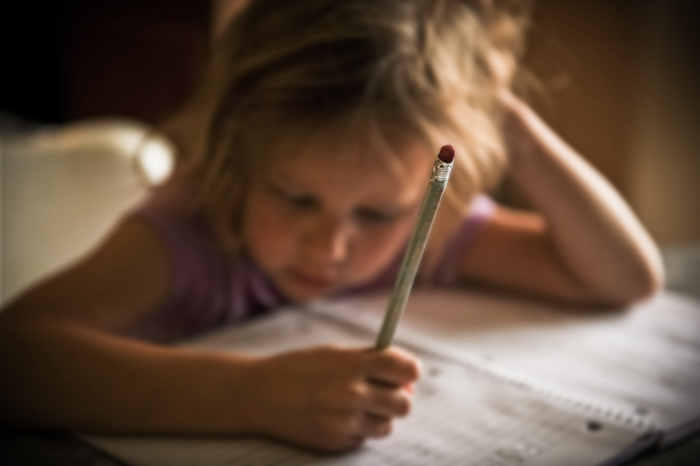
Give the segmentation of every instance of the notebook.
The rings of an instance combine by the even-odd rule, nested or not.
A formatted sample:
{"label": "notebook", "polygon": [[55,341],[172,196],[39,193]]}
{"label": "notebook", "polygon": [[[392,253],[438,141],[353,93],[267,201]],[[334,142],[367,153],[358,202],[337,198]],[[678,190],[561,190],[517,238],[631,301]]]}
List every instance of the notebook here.
{"label": "notebook", "polygon": [[[84,436],[88,442],[133,465],[415,465],[436,464],[569,466],[603,464],[622,464],[642,451],[669,445],[698,430],[700,414],[700,330],[700,303],[667,293],[629,310],[588,311],[555,307],[475,292],[414,292],[395,342],[423,360],[423,376],[416,386],[414,409],[408,418],[397,420],[391,437],[369,441],[357,451],[339,455],[324,455],[260,438],[130,437]],[[213,332],[183,343],[190,348],[217,349],[263,355],[320,344],[372,346],[388,297],[378,297],[314,303],[304,308],[282,309],[270,316]]]}

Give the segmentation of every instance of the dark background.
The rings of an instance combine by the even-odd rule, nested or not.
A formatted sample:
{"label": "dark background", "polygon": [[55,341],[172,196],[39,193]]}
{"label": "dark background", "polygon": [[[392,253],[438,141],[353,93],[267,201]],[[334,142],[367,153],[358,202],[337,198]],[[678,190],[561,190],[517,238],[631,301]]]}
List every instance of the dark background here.
{"label": "dark background", "polygon": [[[700,131],[696,130],[700,105],[700,10],[697,0],[536,0],[525,66],[536,76],[540,91],[530,93],[534,106],[554,128],[608,178],[626,198],[661,245],[700,241],[700,211],[695,200],[700,198],[700,149]],[[0,10],[0,112],[38,123],[64,123],[92,117],[126,117],[156,124],[181,106],[196,85],[207,59],[212,19],[228,0],[44,0],[29,2],[4,2]],[[518,194],[506,191],[504,196],[518,203]]]}
{"label": "dark background", "polygon": [[96,116],[124,116],[154,123],[176,110],[194,87],[206,60],[210,5],[205,0],[44,0],[31,2],[14,2],[2,7],[0,34],[0,111],[32,121],[46,123],[59,123]]}

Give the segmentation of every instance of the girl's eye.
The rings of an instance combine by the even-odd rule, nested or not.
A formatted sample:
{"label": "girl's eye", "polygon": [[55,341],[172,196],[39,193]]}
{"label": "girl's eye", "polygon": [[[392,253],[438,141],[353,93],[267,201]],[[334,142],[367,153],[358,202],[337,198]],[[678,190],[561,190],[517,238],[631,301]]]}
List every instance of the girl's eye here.
{"label": "girl's eye", "polygon": [[316,208],[319,204],[317,199],[313,196],[305,194],[298,194],[277,186],[270,184],[269,186],[274,194],[279,199],[285,204],[296,209],[303,210],[310,210]]}
{"label": "girl's eye", "polygon": [[392,211],[385,211],[376,209],[366,208],[360,208],[355,213],[355,218],[359,221],[365,223],[375,223],[373,224],[389,223],[393,221],[397,218],[397,214]]}
{"label": "girl's eye", "polygon": [[284,197],[285,202],[291,206],[298,209],[306,210],[310,210],[318,206],[318,202],[314,197],[306,195],[300,195],[286,194]]}

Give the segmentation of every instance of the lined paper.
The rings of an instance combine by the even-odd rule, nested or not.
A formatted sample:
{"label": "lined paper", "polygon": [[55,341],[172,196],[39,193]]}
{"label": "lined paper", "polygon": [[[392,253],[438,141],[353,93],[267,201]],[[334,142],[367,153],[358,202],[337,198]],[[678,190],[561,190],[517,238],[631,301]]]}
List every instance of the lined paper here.
{"label": "lined paper", "polygon": [[[665,443],[671,444],[691,432],[700,432],[700,301],[671,292],[663,292],[648,301],[626,309],[592,310],[570,309],[485,294],[443,291],[414,293],[406,311],[400,332],[416,333],[425,340],[439,341],[453,353],[458,353],[478,361],[494,370],[501,368],[533,384],[555,388],[575,398],[615,410],[640,416],[667,433]],[[330,303],[326,310],[340,316],[359,315],[368,327],[376,326],[386,297]]]}
{"label": "lined paper", "polygon": [[[396,421],[393,434],[385,439],[368,441],[361,449],[348,454],[329,456],[299,449],[270,440],[245,438],[140,438],[93,436],[84,437],[88,442],[134,465],[154,466],[225,465],[393,465],[464,464],[479,466],[551,465],[572,466],[597,464],[615,455],[642,435],[647,429],[646,425],[546,396],[526,383],[494,376],[488,370],[447,358],[414,344],[409,349],[422,360],[424,375],[416,385],[414,409],[409,417]],[[356,326],[344,325],[313,312],[289,311],[239,327],[225,329],[186,343],[191,348],[228,350],[263,355],[321,344],[372,346],[374,334]]]}

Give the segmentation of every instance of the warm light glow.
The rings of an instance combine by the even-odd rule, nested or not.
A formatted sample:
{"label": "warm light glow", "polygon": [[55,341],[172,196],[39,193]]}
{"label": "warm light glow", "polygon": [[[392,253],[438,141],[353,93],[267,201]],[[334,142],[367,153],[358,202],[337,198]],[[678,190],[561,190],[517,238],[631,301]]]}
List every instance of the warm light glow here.
{"label": "warm light glow", "polygon": [[168,178],[172,171],[174,163],[173,150],[169,143],[162,139],[151,138],[144,142],[138,154],[138,163],[143,173],[151,185],[158,185],[162,183]]}

